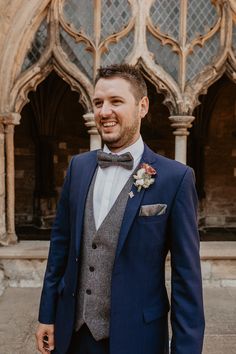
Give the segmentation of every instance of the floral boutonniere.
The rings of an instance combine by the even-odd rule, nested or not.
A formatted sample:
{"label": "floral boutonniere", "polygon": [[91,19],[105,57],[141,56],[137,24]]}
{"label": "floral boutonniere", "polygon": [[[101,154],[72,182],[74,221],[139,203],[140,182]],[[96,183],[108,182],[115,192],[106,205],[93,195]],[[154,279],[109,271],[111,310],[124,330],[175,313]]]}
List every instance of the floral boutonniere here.
{"label": "floral boutonniere", "polygon": [[137,171],[136,175],[133,176],[135,180],[134,184],[137,188],[138,192],[140,192],[142,188],[147,189],[150,185],[154,183],[155,179],[155,178],[151,177],[157,174],[156,170],[146,163],[144,163],[139,167],[141,168]]}

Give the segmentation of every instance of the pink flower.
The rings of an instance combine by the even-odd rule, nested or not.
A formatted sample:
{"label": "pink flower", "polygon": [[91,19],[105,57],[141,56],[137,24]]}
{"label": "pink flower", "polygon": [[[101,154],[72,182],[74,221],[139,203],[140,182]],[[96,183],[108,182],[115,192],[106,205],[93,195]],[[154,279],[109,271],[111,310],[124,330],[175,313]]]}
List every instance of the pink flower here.
{"label": "pink flower", "polygon": [[141,168],[145,169],[145,172],[149,175],[154,175],[156,174],[156,170],[146,163],[143,163],[141,166]]}

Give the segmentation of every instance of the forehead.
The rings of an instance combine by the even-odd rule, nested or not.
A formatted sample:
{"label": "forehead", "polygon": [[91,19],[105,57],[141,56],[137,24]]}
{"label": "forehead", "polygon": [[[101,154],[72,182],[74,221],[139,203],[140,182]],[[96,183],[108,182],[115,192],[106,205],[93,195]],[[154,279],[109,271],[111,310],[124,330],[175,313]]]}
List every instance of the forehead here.
{"label": "forehead", "polygon": [[132,95],[131,87],[130,83],[126,80],[122,78],[117,77],[113,77],[111,78],[102,78],[98,80],[95,86],[94,93],[94,98],[98,97],[102,97],[107,95],[110,96],[117,96],[124,97],[128,94]]}

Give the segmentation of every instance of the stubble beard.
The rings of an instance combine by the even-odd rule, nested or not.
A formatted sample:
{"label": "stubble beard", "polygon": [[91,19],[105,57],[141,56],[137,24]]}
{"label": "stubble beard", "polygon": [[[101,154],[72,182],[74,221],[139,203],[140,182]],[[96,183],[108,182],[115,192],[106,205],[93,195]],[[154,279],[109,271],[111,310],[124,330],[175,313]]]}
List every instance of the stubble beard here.
{"label": "stubble beard", "polygon": [[123,131],[118,132],[117,135],[113,136],[109,136],[109,134],[103,134],[102,129],[98,128],[98,131],[101,137],[103,142],[106,144],[109,149],[117,149],[121,148],[123,149],[131,145],[137,140],[135,136],[138,136],[139,128],[135,122],[131,126],[124,128]]}

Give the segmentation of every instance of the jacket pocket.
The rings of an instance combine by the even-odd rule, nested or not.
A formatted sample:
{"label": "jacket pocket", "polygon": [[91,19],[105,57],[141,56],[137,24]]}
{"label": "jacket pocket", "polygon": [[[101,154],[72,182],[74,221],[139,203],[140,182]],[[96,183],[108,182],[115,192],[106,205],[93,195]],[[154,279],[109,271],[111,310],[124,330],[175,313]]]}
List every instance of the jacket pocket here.
{"label": "jacket pocket", "polygon": [[137,218],[138,222],[141,222],[142,224],[149,223],[155,223],[155,222],[157,223],[165,221],[167,221],[168,215],[167,217],[167,213],[161,215],[147,216],[138,216]]}
{"label": "jacket pocket", "polygon": [[143,310],[143,317],[145,322],[148,323],[155,320],[167,315],[168,312],[170,307],[168,301],[164,300],[163,302],[155,306],[147,308]]}

